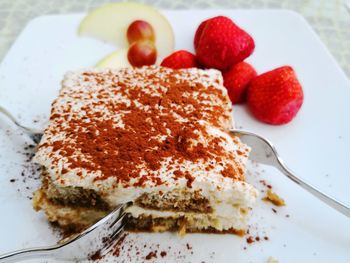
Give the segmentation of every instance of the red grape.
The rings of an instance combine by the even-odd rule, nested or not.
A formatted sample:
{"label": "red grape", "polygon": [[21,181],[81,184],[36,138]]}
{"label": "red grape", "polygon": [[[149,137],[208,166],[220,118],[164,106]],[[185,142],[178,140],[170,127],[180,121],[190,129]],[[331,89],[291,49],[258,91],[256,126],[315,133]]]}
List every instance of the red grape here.
{"label": "red grape", "polygon": [[153,28],[148,22],[141,20],[136,20],[130,24],[127,30],[127,37],[129,44],[131,44],[138,41],[144,40],[148,40],[154,42],[155,38],[155,36]]}
{"label": "red grape", "polygon": [[129,48],[127,56],[129,61],[132,66],[136,67],[140,67],[146,65],[151,65],[155,63],[157,57],[157,53],[156,49],[154,45],[151,41],[137,41],[139,42],[134,42]]}

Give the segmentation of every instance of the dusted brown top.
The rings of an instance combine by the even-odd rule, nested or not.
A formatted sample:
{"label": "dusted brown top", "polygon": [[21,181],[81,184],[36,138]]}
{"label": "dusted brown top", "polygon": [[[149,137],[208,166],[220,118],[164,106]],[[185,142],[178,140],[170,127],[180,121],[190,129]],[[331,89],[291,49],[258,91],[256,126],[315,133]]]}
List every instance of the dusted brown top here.
{"label": "dusted brown top", "polygon": [[226,92],[222,85],[220,72],[212,70],[208,71],[194,69],[186,70],[173,70],[154,66],[137,69],[105,70],[89,70],[67,75],[58,98],[53,103],[49,127],[46,130],[37,155],[49,157],[51,169],[60,168],[61,179],[64,184],[64,175],[75,168],[77,177],[84,177],[88,173],[95,173],[93,181],[106,180],[111,177],[115,178],[116,182],[128,186],[142,187],[147,182],[156,185],[167,183],[161,175],[161,169],[173,170],[173,179],[186,178],[188,188],[195,179],[193,173],[183,171],[181,165],[187,162],[193,163],[202,162],[203,172],[209,174],[218,165],[222,166],[219,173],[224,177],[241,180],[244,172],[240,160],[237,156],[247,157],[248,150],[240,148],[235,152],[226,150],[227,138],[214,130],[224,130],[231,127],[231,105]]}

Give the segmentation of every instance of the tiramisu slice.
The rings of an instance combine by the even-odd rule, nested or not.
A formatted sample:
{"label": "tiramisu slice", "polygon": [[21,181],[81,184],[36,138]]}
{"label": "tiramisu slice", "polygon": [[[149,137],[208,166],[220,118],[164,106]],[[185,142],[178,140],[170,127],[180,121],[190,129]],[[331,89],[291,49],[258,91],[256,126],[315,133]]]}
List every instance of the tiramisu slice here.
{"label": "tiramisu slice", "polygon": [[35,193],[34,208],[44,210],[50,222],[56,222],[64,228],[82,229],[105,215],[118,204],[130,201],[134,203],[129,209],[128,227],[133,230],[151,231],[226,232],[242,234],[249,209],[256,199],[257,191],[245,181],[244,174],[249,148],[225,131],[232,126],[231,113],[231,105],[219,71],[194,69],[176,70],[153,66],[136,69],[104,70],[89,70],[69,73],[65,76],[59,96],[53,103],[49,125],[45,131],[34,160],[43,166],[43,186]]}

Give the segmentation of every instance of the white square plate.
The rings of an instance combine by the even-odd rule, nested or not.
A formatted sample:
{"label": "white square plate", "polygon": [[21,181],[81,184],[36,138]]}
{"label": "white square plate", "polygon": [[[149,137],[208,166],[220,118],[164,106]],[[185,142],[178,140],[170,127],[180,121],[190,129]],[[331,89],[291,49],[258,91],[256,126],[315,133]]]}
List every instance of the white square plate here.
{"label": "white square plate", "polygon": [[[296,118],[290,124],[282,126],[269,126],[254,120],[244,106],[235,107],[234,116],[238,125],[265,136],[275,143],[283,158],[298,175],[329,194],[350,205],[350,178],[349,173],[350,153],[350,86],[346,77],[319,39],[304,19],[297,14],[289,11],[220,10],[164,11],[175,31],[177,49],[193,50],[192,42],[195,30],[200,22],[209,17],[222,14],[230,17],[255,37],[256,49],[248,61],[254,65],[259,73],[287,64],[294,67],[305,91],[304,105]],[[277,209],[277,213],[272,212],[271,206],[259,201],[253,213],[250,225],[252,235],[268,236],[269,240],[248,245],[245,239],[232,235],[189,234],[182,239],[175,234],[130,234],[121,256],[127,261],[141,261],[153,249],[158,249],[157,262],[265,262],[270,255],[284,262],[350,262],[350,220],[317,200],[272,168],[252,165],[249,169],[250,173],[249,180],[256,186],[261,188],[259,180],[265,179],[273,185],[275,191],[286,200],[287,206]],[[0,104],[15,114],[24,125],[42,128],[50,111],[50,104],[57,94],[65,71],[94,66],[96,62],[116,48],[95,40],[76,36],[77,26],[84,15],[58,15],[40,17],[31,21],[11,48],[0,67]],[[28,165],[23,154],[23,145],[30,141],[11,125],[4,116],[0,116],[0,196],[1,212],[0,223],[0,253],[30,246],[45,245],[55,242],[57,238],[49,227],[43,213],[34,212],[28,198],[39,183],[28,175]],[[136,247],[147,246],[136,256]],[[168,255],[163,258],[158,254],[164,249]],[[186,249],[187,242],[193,249]]]}

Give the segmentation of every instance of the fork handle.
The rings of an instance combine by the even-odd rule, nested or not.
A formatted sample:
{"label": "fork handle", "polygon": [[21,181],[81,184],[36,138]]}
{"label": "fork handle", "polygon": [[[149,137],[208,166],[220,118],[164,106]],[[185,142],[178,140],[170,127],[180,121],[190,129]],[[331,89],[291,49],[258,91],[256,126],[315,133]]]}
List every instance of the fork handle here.
{"label": "fork handle", "polygon": [[291,170],[286,167],[280,159],[278,169],[283,173],[290,179],[297,184],[322,201],[339,212],[346,216],[350,218],[350,208],[344,204],[329,196],[323,193],[313,186],[307,183],[299,178],[293,174]]}
{"label": "fork handle", "polygon": [[57,252],[57,246],[53,246],[49,247],[42,247],[27,249],[18,250],[8,253],[0,255],[0,263],[8,263],[22,261],[37,258],[50,258],[54,257]]}

